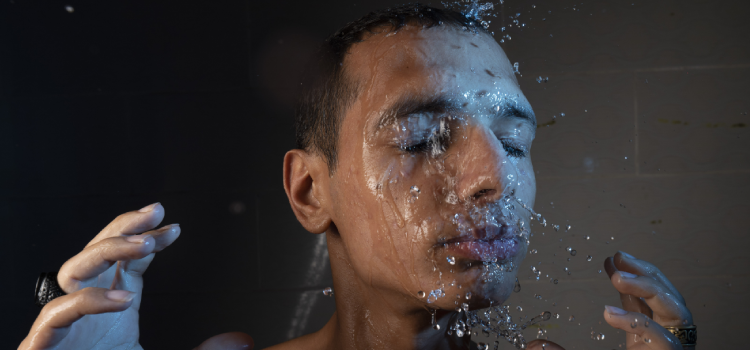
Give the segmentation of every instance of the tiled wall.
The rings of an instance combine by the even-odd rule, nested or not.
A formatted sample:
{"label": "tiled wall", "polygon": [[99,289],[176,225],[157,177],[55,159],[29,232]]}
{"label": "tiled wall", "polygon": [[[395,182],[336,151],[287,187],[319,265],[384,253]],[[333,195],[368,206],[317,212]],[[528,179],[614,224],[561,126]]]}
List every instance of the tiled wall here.
{"label": "tiled wall", "polygon": [[[161,200],[167,211],[165,223],[180,222],[184,232],[176,244],[158,255],[146,275],[141,323],[143,348],[190,348],[220,332],[243,331],[252,334],[261,348],[320,328],[336,307],[320,290],[332,283],[323,237],[306,233],[295,220],[281,187],[281,162],[284,152],[293,146],[290,105],[299,72],[313,45],[348,21],[392,2],[298,2],[222,1],[198,4],[179,2],[76,2],[74,14],[65,12],[64,6],[17,1],[0,4],[0,222],[4,239],[0,262],[6,266],[0,314],[13,316],[0,318],[0,347],[13,348],[21,341],[38,312],[31,300],[31,289],[39,272],[55,270],[118,214]],[[603,259],[620,249],[657,264],[683,293],[700,328],[700,343],[742,348],[743,302],[748,295],[748,227],[750,101],[750,63],[748,5],[739,1],[589,1],[577,5],[551,1],[506,1],[491,27],[495,32],[517,12],[526,26],[503,45],[511,61],[520,61],[520,84],[542,124],[531,152],[538,180],[537,210],[552,222],[574,226],[568,234],[536,227],[532,244],[540,253],[527,257],[520,276],[523,290],[508,301],[530,314],[547,309],[562,315],[547,326],[548,336],[569,349],[618,348],[623,336],[602,323],[603,304],[619,305],[619,298],[600,269]],[[530,279],[532,262],[560,283]],[[589,339],[591,330],[607,334],[604,342]],[[579,252],[567,262],[566,246],[572,246]],[[550,77],[547,83],[536,83],[537,76]]]}
{"label": "tiled wall", "polygon": [[[582,4],[535,0],[536,8],[507,1],[504,8],[507,15],[518,13],[529,29],[514,34],[504,47],[511,60],[520,62],[520,85],[534,108],[540,124],[555,122],[539,128],[532,152],[538,185],[536,209],[552,222],[574,226],[568,234],[536,226],[532,245],[540,254],[528,256],[521,270],[523,293],[516,294],[508,301],[533,313],[549,310],[562,316],[546,326],[548,337],[569,349],[615,348],[624,343],[623,336],[603,322],[603,305],[620,306],[619,297],[602,269],[602,260],[620,250],[656,264],[683,294],[700,330],[699,344],[706,348],[742,347],[743,341],[737,337],[750,287],[746,249],[750,227],[743,222],[750,211],[746,198],[750,195],[750,108],[750,27],[740,14],[748,12],[748,5],[737,2],[671,1],[587,1]],[[543,272],[539,282],[532,278],[532,263]],[[604,341],[591,340],[591,332],[606,334]],[[569,245],[578,251],[574,258],[564,251]],[[548,82],[537,83],[537,77],[550,77]],[[559,278],[559,284],[549,283],[549,278]],[[543,295],[543,301],[533,299],[535,294]],[[569,266],[571,276],[562,271]]]}

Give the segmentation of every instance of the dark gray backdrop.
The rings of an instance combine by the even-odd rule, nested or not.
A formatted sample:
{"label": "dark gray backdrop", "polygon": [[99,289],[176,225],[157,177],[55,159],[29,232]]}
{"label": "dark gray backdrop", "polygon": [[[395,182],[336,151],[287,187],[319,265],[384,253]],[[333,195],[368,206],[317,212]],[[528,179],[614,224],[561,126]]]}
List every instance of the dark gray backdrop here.
{"label": "dark gray backdrop", "polygon": [[[27,333],[37,313],[31,294],[38,272],[58,269],[117,215],[160,200],[166,209],[165,223],[180,222],[184,234],[171,248],[159,254],[147,273],[141,315],[142,343],[145,349],[190,349],[212,335],[233,330],[253,334],[260,348],[319,329],[336,309],[333,300],[319,293],[331,280],[323,238],[305,232],[294,218],[282,189],[281,174],[283,152],[293,147],[291,104],[305,58],[318,43],[339,27],[371,10],[395,3],[388,1],[71,1],[5,0],[0,7],[0,257],[4,275],[0,279],[0,348],[14,349]],[[542,123],[533,153],[539,186],[536,209],[557,222],[571,221],[579,232],[602,236],[578,255],[594,254],[597,258],[544,294],[576,310],[580,331],[549,333],[568,347],[590,348],[588,329],[596,327],[609,335],[607,346],[614,348],[623,337],[600,325],[602,303],[620,305],[606,278],[596,272],[603,257],[619,249],[658,263],[684,292],[702,326],[701,338],[719,344],[743,344],[731,339],[745,319],[734,306],[748,296],[747,224],[750,160],[747,124],[750,69],[748,6],[739,1],[596,1],[581,3],[553,1],[509,1],[497,8],[503,15],[493,19],[492,30],[511,23],[508,16],[522,13],[523,31],[509,30],[512,39],[502,44],[512,62],[520,61],[521,85]],[[531,304],[532,293],[510,301]],[[536,83],[536,76],[550,76],[549,83]]]}

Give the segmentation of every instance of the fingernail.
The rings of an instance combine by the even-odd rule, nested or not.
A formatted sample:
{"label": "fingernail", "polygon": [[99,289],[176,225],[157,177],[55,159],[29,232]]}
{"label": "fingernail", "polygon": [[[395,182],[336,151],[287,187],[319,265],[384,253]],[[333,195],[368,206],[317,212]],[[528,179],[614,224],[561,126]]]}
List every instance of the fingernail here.
{"label": "fingernail", "polygon": [[624,310],[617,307],[606,305],[605,304],[605,309],[607,312],[608,313],[614,315],[624,315],[628,313],[628,312]]}
{"label": "fingernail", "polygon": [[639,276],[628,272],[623,271],[619,271],[621,275],[621,277],[626,278],[636,278]]}
{"label": "fingernail", "polygon": [[144,213],[152,211],[158,204],[161,204],[158,202],[151,204],[138,210],[138,212]]}
{"label": "fingernail", "polygon": [[620,250],[621,255],[625,256],[627,258],[632,259],[636,259],[635,257],[625,252],[621,251]]}
{"label": "fingernail", "polygon": [[177,223],[172,223],[174,224],[166,225],[159,230],[165,231],[171,229],[175,229],[179,228],[179,224]]}
{"label": "fingernail", "polygon": [[122,290],[109,290],[105,292],[105,297],[108,299],[119,302],[123,302],[123,303],[131,301],[135,296],[137,294],[128,291]]}
{"label": "fingernail", "polygon": [[146,241],[147,238],[152,236],[147,234],[143,235],[144,234],[140,235],[132,235],[127,237],[126,240],[127,241],[133,243],[141,244]]}

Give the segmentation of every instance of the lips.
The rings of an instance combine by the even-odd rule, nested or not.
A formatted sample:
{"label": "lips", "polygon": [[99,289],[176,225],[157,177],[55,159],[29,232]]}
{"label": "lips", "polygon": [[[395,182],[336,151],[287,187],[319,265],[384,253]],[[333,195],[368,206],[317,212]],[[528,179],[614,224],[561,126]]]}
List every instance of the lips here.
{"label": "lips", "polygon": [[443,242],[442,246],[448,255],[460,258],[477,261],[501,261],[506,260],[516,255],[520,249],[520,242],[516,231],[513,227],[503,223],[500,227],[492,225],[482,229],[474,229],[472,233],[464,234],[449,240]]}

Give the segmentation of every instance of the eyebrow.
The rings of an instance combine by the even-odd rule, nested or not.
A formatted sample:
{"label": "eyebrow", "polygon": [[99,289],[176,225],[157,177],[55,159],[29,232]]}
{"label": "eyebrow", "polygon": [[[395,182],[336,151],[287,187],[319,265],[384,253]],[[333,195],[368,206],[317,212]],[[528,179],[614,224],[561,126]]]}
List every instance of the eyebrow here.
{"label": "eyebrow", "polygon": [[[412,116],[421,114],[434,113],[438,114],[460,112],[468,104],[451,98],[446,94],[436,95],[425,98],[421,98],[417,96],[408,95],[392,104],[380,117],[376,125],[376,130],[389,123]],[[530,126],[537,127],[536,119],[533,113],[530,109],[523,106],[518,106],[517,102],[506,99],[502,102],[493,106],[495,117],[505,118],[509,117],[523,119],[532,125]],[[477,96],[485,95],[481,92]]]}

